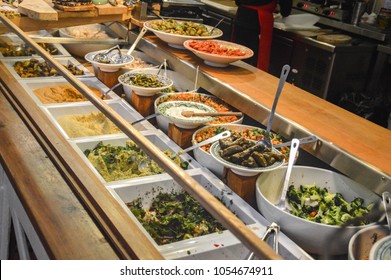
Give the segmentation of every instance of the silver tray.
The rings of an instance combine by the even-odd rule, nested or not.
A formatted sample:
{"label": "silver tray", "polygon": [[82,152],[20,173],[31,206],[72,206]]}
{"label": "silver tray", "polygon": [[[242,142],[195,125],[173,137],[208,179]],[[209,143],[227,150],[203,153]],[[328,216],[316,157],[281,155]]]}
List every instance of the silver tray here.
{"label": "silver tray", "polygon": [[[143,199],[143,204],[146,208],[151,201],[158,193],[164,192],[180,191],[184,189],[176,183],[173,179],[167,175],[156,178],[148,178],[135,184],[118,184],[110,186],[109,189],[125,210],[166,259],[233,259],[244,260],[249,255],[250,251],[229,231],[225,230],[221,233],[214,233],[168,244],[159,246],[152,238],[142,225],[126,206],[126,203],[130,202],[140,197]],[[191,176],[217,198],[252,230],[261,238],[270,223],[244,201],[211,173],[206,169],[195,169],[187,171]],[[286,259],[311,259],[311,257],[283,234],[280,231],[279,238],[279,253]]]}
{"label": "silver tray", "polygon": [[[81,138],[70,140],[71,144],[78,153],[83,160],[92,170],[100,180],[103,183],[107,186],[115,185],[120,183],[129,182],[134,182],[131,184],[138,184],[145,180],[149,180],[148,177],[152,177],[159,178],[165,174],[160,174],[148,176],[132,178],[117,181],[107,182],[99,173],[84,154],[85,149],[93,149],[101,141],[104,145],[109,144],[117,146],[125,146],[126,141],[130,139],[124,134],[118,135],[108,135],[100,137]],[[156,130],[145,130],[141,132],[148,140],[158,148],[162,150],[170,150],[176,152],[180,151],[182,149],[167,136],[162,132],[162,131],[154,129]],[[191,157],[187,154],[183,154],[179,156],[182,161],[188,161],[189,163],[188,170],[202,167]]]}

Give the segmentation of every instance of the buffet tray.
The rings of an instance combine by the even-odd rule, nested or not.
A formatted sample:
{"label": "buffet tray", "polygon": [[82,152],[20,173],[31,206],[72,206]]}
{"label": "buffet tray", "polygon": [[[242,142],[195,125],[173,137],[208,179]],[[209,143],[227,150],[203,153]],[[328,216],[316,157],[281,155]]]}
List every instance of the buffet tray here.
{"label": "buffet tray", "polygon": [[[72,105],[77,104],[82,102],[92,104],[88,101],[74,102],[52,103],[42,103],[40,99],[35,95],[34,90],[45,87],[55,86],[70,85],[68,81],[62,77],[57,77],[57,79],[46,80],[36,79],[28,79],[20,80],[19,82],[36,103],[41,106],[56,105]],[[90,77],[92,78],[86,78],[80,79],[81,82],[88,86],[94,87],[102,93],[102,95],[107,92],[109,93],[106,96],[106,100],[120,100],[120,97],[114,92],[109,90],[109,89],[106,85],[96,78]]]}
{"label": "buffet tray", "polygon": [[[12,44],[17,45],[25,45],[25,42],[19,38],[16,34],[10,33],[5,33],[7,34],[0,35],[0,42],[3,41],[3,42]],[[58,54],[53,55],[53,57],[70,57],[71,55],[61,44],[57,43],[48,43],[48,45],[50,45],[58,49]],[[35,58],[40,56],[37,55],[27,56],[4,56],[0,51],[0,59],[29,59],[35,57]],[[31,34],[30,37],[33,38],[39,36],[52,37],[52,35],[46,31],[42,31],[35,34]]]}
{"label": "buffet tray", "polygon": [[[23,78],[17,74],[13,67],[14,64],[18,61],[23,61],[31,59],[32,57],[28,57],[28,59],[12,58],[14,59],[3,59],[1,60],[7,69],[15,79],[20,80],[34,80],[42,79],[46,80],[55,79],[61,77],[61,75],[48,77],[39,77]],[[75,77],[82,78],[90,77],[94,77],[94,74],[90,72],[90,71],[74,58],[72,57],[56,57],[55,59],[60,63],[64,65],[72,64],[74,65],[79,69],[84,71],[84,75],[75,75]],[[44,61],[43,59],[38,57],[33,57],[35,58],[39,60],[40,62]]]}
{"label": "buffet tray", "polygon": [[[167,174],[164,174],[158,178],[150,177],[143,181],[136,184],[119,183],[109,186],[109,189],[125,210],[166,259],[232,259],[245,260],[251,252],[230,232],[226,229],[221,233],[214,233],[206,235],[159,246],[153,239],[137,219],[128,208],[125,204],[141,197],[143,200],[143,205],[146,207],[156,195],[162,191],[165,192],[180,191],[184,189],[179,185]],[[193,169],[188,171],[189,175],[191,176],[217,198],[251,229],[261,238],[270,222],[266,220],[228,187],[208,170],[204,168],[199,169]],[[282,233],[280,231],[279,238],[279,253],[286,259],[311,259],[311,257]]]}
{"label": "buffet tray", "polygon": [[[79,102],[75,104],[66,103],[68,104],[61,104],[42,106],[43,111],[47,114],[51,122],[55,124],[59,131],[63,134],[65,138],[69,139],[70,138],[64,130],[57,121],[57,118],[64,115],[80,115],[85,114],[96,113],[100,112],[94,105],[87,102]],[[116,100],[109,100],[104,102],[118,113],[124,119],[129,122],[133,122],[142,118],[144,118],[126,102],[121,99]],[[155,127],[147,121],[143,121],[136,124],[133,126],[138,130],[148,130],[152,129],[155,130]],[[101,137],[99,136],[90,136],[93,137]]]}
{"label": "buffet tray", "polygon": [[[119,183],[125,183],[132,182],[133,185],[139,184],[146,180],[149,180],[149,177],[160,178],[166,174],[160,174],[148,176],[132,178],[117,181],[107,182],[99,173],[84,154],[84,151],[88,149],[93,149],[101,141],[104,145],[109,144],[117,146],[125,146],[126,141],[130,139],[124,134],[117,134],[115,135],[107,135],[98,137],[82,138],[68,140],[82,159],[92,170],[103,184],[107,186],[115,185]],[[170,150],[176,152],[178,152],[182,149],[166,135],[161,131],[156,129],[154,130],[146,130],[140,131],[152,144],[163,151],[166,150]],[[188,170],[202,167],[187,153],[178,155],[183,162],[189,162]],[[155,179],[159,181],[161,179]]]}

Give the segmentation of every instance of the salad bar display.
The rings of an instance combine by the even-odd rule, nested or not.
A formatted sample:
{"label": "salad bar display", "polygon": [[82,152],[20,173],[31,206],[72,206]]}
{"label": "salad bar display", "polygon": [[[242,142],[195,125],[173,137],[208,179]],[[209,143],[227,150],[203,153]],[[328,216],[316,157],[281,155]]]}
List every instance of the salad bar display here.
{"label": "salad bar display", "polygon": [[[282,136],[274,132],[270,133],[271,147],[266,147],[257,142],[265,138],[266,131],[262,128],[242,124],[244,116],[214,116],[219,112],[232,112],[237,110],[226,102],[213,95],[195,92],[163,93],[173,85],[173,80],[163,75],[149,73],[138,70],[127,72],[119,76],[118,80],[128,94],[135,93],[145,98],[156,98],[154,104],[158,124],[149,123],[135,108],[96,79],[90,78],[93,74],[72,57],[55,58],[67,68],[77,81],[84,83],[94,95],[79,92],[76,88],[70,85],[42,58],[23,59],[10,57],[1,60],[12,81],[22,87],[38,108],[76,155],[80,165],[90,170],[93,176],[114,199],[127,216],[166,259],[245,259],[252,251],[238,234],[243,227],[260,239],[272,222],[278,223],[282,230],[279,234],[279,255],[285,259],[311,259],[325,251],[324,243],[313,241],[321,235],[323,242],[338,230],[341,235],[334,235],[336,245],[329,248],[332,255],[347,254],[347,240],[359,229],[377,221],[364,219],[378,200],[378,195],[368,190],[364,190],[353,181],[331,174],[324,184],[321,177],[311,177],[313,170],[306,169],[293,173],[287,196],[288,204],[286,209],[276,209],[275,199],[279,196],[284,167],[289,155],[289,146],[276,149],[272,146],[285,142]],[[207,65],[220,67],[252,55],[245,47],[213,39],[222,35],[218,28],[189,22],[170,20],[147,21],[144,25],[159,38],[175,47],[182,46],[217,57],[231,57],[227,60],[204,59]],[[191,130],[193,146],[226,130],[231,132],[231,137],[194,149],[194,157],[183,150],[166,134],[170,123],[174,123],[178,129]],[[230,189],[226,175],[227,170],[233,171],[235,178],[248,182],[248,178],[256,176],[256,186],[257,209],[252,208],[241,196]],[[228,217],[239,220],[241,224],[232,231],[233,225],[224,217],[215,217],[223,213]],[[186,109],[209,116],[185,116],[181,113]],[[364,218],[359,225],[346,225],[357,218]],[[308,226],[311,230],[298,237],[298,231]],[[204,201],[203,190],[211,195],[209,203]],[[334,177],[341,181],[334,187]],[[307,235],[322,232],[312,238]],[[191,183],[194,188],[186,189]],[[181,181],[184,176],[188,181]]]}

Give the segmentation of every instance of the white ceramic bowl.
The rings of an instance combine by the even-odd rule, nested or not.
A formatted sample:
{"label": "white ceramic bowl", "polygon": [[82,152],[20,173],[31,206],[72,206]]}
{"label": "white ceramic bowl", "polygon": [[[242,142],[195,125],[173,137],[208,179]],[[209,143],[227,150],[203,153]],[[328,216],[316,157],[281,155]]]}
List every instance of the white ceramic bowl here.
{"label": "white ceramic bowl", "polygon": [[[73,55],[80,57],[84,57],[88,53],[104,49],[108,49],[116,45],[115,43],[113,44],[65,44],[63,45],[66,50]],[[104,31],[105,26],[101,24],[91,24],[87,25],[77,26],[63,28],[59,29],[59,36],[67,38],[78,38],[82,39],[87,37],[78,37],[71,35],[72,31],[82,28],[88,29],[92,32],[98,32],[103,29]],[[111,37],[109,34],[110,38],[108,39],[118,39]],[[101,39],[95,39],[98,41]]]}
{"label": "white ceramic bowl", "polygon": [[[283,167],[275,171],[260,174],[256,182],[256,197],[258,209],[265,218],[271,222],[275,222],[280,225],[282,231],[289,237],[305,250],[310,253],[328,256],[333,255],[345,255],[348,251],[348,244],[351,237],[359,230],[374,224],[359,226],[351,226],[343,227],[318,223],[306,220],[293,215],[281,209],[275,205],[280,198],[286,167]],[[380,196],[347,177],[343,175],[324,169],[302,166],[294,166],[290,178],[290,183],[298,187],[302,184],[315,184],[322,188],[326,188],[333,193],[341,193],[347,201],[351,201],[357,197],[363,198],[365,206],[381,199]]]}
{"label": "white ceramic bowl", "polygon": [[[154,33],[158,38],[167,43],[172,47],[184,49],[183,43],[187,40],[190,39],[211,39],[220,37],[224,34],[223,33],[220,29],[216,28],[213,31],[211,35],[207,36],[198,36],[182,35],[170,33],[167,33],[163,31],[157,30],[152,28],[153,25],[162,21],[163,20],[157,19],[159,20],[153,20],[147,21],[144,23],[144,27],[148,30]],[[209,30],[210,30],[214,27],[206,25],[204,26]],[[186,21],[177,21],[178,23],[182,23]]]}
{"label": "white ceramic bowl", "polygon": [[389,232],[388,227],[385,225],[374,224],[376,225],[369,226],[356,232],[351,238],[348,245],[348,258],[351,260],[366,260],[370,259],[370,253],[372,248],[376,242],[382,239],[387,236],[388,236]]}
{"label": "white ceramic bowl", "polygon": [[370,252],[369,259],[374,260],[391,260],[391,237],[390,235],[378,241],[373,245]]}
{"label": "white ceramic bowl", "polygon": [[[134,71],[152,69],[156,69],[159,67],[159,63],[144,53],[140,51],[134,50],[131,54],[134,58],[133,62],[130,64],[123,66],[120,70],[120,74],[123,74],[130,71]],[[122,49],[121,52],[126,53],[128,52],[128,49]]]}
{"label": "white ceramic bowl", "polygon": [[[224,55],[208,52],[194,48],[192,45],[193,42],[201,42],[201,40],[186,40],[184,43],[184,47],[194,53],[195,55],[204,60],[204,63],[210,66],[219,67],[227,67],[231,63],[240,60],[249,58],[253,56],[254,52],[250,49],[244,46],[234,43],[226,41],[218,40],[208,40],[214,45],[219,46],[219,48],[226,48],[232,50],[240,50],[244,55],[231,55],[233,56]],[[206,42],[204,40],[204,45]]]}
{"label": "white ceramic bowl", "polygon": [[158,113],[168,119],[170,123],[174,123],[178,127],[186,129],[190,129],[198,127],[214,119],[215,117],[208,116],[196,117],[185,117],[181,115],[181,111],[190,110],[197,112],[216,112],[216,110],[211,107],[201,103],[185,101],[171,101],[169,102],[165,102],[159,105],[157,108]]}
{"label": "white ceramic bowl", "polygon": [[[211,155],[209,151],[206,151],[200,147],[193,150],[194,157],[201,165],[206,167],[214,173],[218,177],[222,179],[224,174],[224,165],[219,162]],[[195,140],[199,133],[207,130],[221,128],[227,129],[233,131],[241,132],[247,130],[265,131],[263,129],[258,127],[240,124],[241,123],[235,124],[237,123],[232,123],[228,124],[222,124],[210,125],[202,127],[193,133],[192,138],[192,145],[198,144],[198,141]],[[289,155],[289,149],[283,148],[285,154]],[[298,152],[296,158],[297,158],[299,153]],[[201,140],[206,140],[205,138]],[[210,135],[213,136],[215,135]]]}
{"label": "white ceramic bowl", "polygon": [[[252,168],[239,165],[239,164],[232,163],[224,159],[220,156],[220,147],[219,142],[216,142],[212,144],[210,148],[210,152],[213,158],[221,164],[229,169],[236,174],[242,176],[254,176],[264,172],[267,172],[272,171],[278,169],[284,165],[285,161],[286,160],[278,161],[277,161],[273,164],[269,166],[263,167]],[[276,153],[280,153],[278,150],[274,149],[272,150]]]}
{"label": "white ceramic bowl", "polygon": [[[85,55],[85,59],[89,62],[95,67],[99,67],[101,71],[108,72],[115,72],[119,71],[122,67],[127,65],[133,62],[134,59],[133,56],[121,52],[122,58],[122,62],[120,63],[102,63],[94,60],[94,57],[99,53],[105,52],[107,50],[98,50],[100,51],[91,52]],[[110,57],[114,55],[118,55],[118,51],[114,51],[109,54],[106,56]]]}
{"label": "white ceramic bowl", "polygon": [[[160,96],[154,101],[154,105],[155,113],[157,113],[157,106],[165,102],[166,102],[167,99],[171,97],[176,96],[176,99],[181,100],[180,96],[183,95],[187,96],[191,95],[195,95],[195,99],[191,99],[194,101],[198,99],[199,99],[199,97],[211,98],[215,100],[220,103],[222,102],[220,99],[212,95],[194,92],[180,92],[176,93],[172,93],[164,94]],[[168,119],[158,115],[156,118],[157,124],[160,129],[167,133],[168,131],[169,122]],[[234,121],[230,123],[232,123],[239,124],[243,122],[244,116],[243,116]],[[222,119],[220,118],[216,118],[210,123],[215,123],[220,120]],[[183,100],[186,101],[191,101],[189,100]],[[228,103],[227,106],[229,106]]]}
{"label": "white ceramic bowl", "polygon": [[[146,73],[142,71],[131,71],[121,75],[118,77],[118,81],[123,85],[123,90],[124,88],[125,95],[130,97],[132,93],[133,92],[138,95],[143,96],[152,96],[159,92],[172,86],[173,85],[173,81],[172,80],[161,75],[153,74]],[[145,75],[148,77],[156,78],[158,81],[164,84],[164,86],[154,87],[147,87],[139,86],[135,85],[130,82],[126,82],[131,76],[135,76],[136,75]]]}

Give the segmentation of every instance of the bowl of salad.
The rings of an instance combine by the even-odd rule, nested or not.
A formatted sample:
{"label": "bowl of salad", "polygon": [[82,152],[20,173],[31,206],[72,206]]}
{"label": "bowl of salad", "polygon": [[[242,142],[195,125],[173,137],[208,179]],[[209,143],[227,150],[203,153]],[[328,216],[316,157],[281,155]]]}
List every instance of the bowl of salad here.
{"label": "bowl of salad", "polygon": [[[239,137],[243,137],[250,140],[259,140],[263,138],[265,131],[266,130],[253,126],[238,124],[220,124],[218,125],[211,125],[203,127],[194,132],[192,136],[192,144],[195,145],[216,135],[224,131],[229,130],[232,136],[239,138]],[[224,171],[224,165],[215,159],[210,153],[210,148],[211,144],[208,144],[194,150],[193,151],[195,159],[203,166],[204,166],[211,170],[217,177],[222,178]],[[279,135],[272,133],[272,140],[273,144],[279,144],[283,142],[281,137]],[[289,147],[283,147],[279,149],[284,156],[285,156],[287,161],[289,153]]]}
{"label": "bowl of salad", "polygon": [[162,20],[158,19],[156,20],[150,20],[145,22],[144,26],[147,30],[152,32],[160,39],[165,42],[170,46],[176,48],[184,49],[183,43],[189,39],[211,39],[220,37],[224,34],[220,29],[200,23],[196,23],[191,21],[184,21],[172,19]]}
{"label": "bowl of salad", "polygon": [[[236,110],[222,100],[212,95],[194,92],[178,92],[176,93],[170,93],[162,95],[157,98],[154,103],[155,113],[157,112],[157,107],[161,104],[165,102],[176,101],[185,101],[196,102],[204,104],[213,108],[217,111],[220,112],[234,111]],[[232,116],[220,116],[207,123],[208,125],[217,124],[225,124],[229,123],[236,124],[241,124],[244,117]],[[162,130],[167,133],[168,131],[169,121],[165,118],[158,115],[156,118],[158,127]]]}
{"label": "bowl of salad", "polygon": [[255,53],[250,49],[242,45],[226,41],[220,40],[186,40],[184,43],[184,47],[194,53],[195,55],[204,60],[204,63],[210,66],[219,67],[227,67],[231,63],[239,60],[251,58]]}
{"label": "bowl of salad", "polygon": [[349,240],[357,231],[373,225],[377,221],[365,219],[366,215],[381,198],[380,196],[362,185],[341,174],[326,169],[304,166],[294,166],[290,178],[290,186],[287,193],[287,204],[284,210],[276,206],[280,198],[286,167],[281,168],[274,171],[263,173],[258,176],[256,183],[256,198],[259,211],[267,220],[275,222],[280,225],[282,231],[300,246],[309,253],[317,254],[321,256],[328,256],[347,255]]}
{"label": "bowl of salad", "polygon": [[167,89],[173,85],[173,81],[170,79],[162,75],[147,73],[143,71],[139,70],[130,71],[119,76],[118,81],[122,84],[126,97],[131,96],[132,92],[138,95],[143,96],[152,96],[163,90]]}

